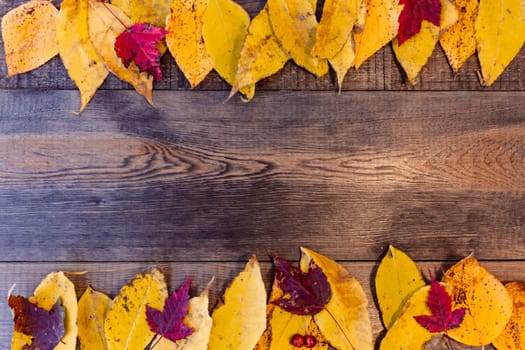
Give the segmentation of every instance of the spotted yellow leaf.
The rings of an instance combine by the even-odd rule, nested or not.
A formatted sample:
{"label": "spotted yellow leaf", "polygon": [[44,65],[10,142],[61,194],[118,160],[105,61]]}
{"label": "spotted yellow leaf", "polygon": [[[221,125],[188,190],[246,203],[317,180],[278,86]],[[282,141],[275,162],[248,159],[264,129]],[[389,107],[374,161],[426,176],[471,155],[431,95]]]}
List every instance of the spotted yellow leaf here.
{"label": "spotted yellow leaf", "polygon": [[513,308],[511,318],[507,324],[503,332],[493,341],[493,345],[499,350],[521,350],[525,349],[525,283],[519,282],[512,282],[505,285],[506,289],[513,301]]}

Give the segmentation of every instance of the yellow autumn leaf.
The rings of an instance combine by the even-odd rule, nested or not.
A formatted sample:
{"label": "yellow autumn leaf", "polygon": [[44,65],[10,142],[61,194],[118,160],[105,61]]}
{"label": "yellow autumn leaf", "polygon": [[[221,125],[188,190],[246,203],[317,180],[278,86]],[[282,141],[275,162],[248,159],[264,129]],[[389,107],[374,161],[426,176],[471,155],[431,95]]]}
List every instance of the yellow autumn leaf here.
{"label": "yellow autumn leaf", "polygon": [[166,28],[168,32],[166,36],[166,42],[169,49],[177,64],[189,82],[192,88],[196,87],[208,74],[213,68],[213,62],[206,49],[203,39],[202,26],[203,28],[203,16],[210,0],[173,0],[171,7],[171,13],[167,19]]}
{"label": "yellow autumn leaf", "polygon": [[399,0],[366,0],[366,13],[364,29],[361,33],[354,34],[355,46],[355,54],[354,65],[357,69],[368,59],[397,36],[399,26],[398,19],[403,7],[399,5]]}
{"label": "yellow autumn leaf", "polygon": [[112,300],[105,294],[94,290],[90,287],[88,287],[81,297],[78,303],[78,336],[82,350],[106,350],[106,339],[104,335],[104,322],[107,312],[111,306]]}
{"label": "yellow autumn leaf", "polygon": [[333,57],[329,58],[329,62],[332,67],[336,73],[338,83],[339,93],[341,92],[343,81],[348,71],[352,66],[355,58],[354,43],[352,36],[349,36],[346,42],[341,50]]}
{"label": "yellow autumn leaf", "polygon": [[318,24],[315,15],[315,8],[312,1],[304,0],[268,0],[267,3],[270,20],[273,30],[281,45],[293,59],[295,63],[319,77],[325,75],[328,71],[328,64],[326,59],[315,58],[311,53],[313,47],[315,43],[316,35]]}
{"label": "yellow autumn leaf", "polygon": [[431,313],[427,305],[428,294],[430,290],[430,286],[424,286],[415,292],[406,302],[399,316],[387,332],[380,345],[380,350],[422,349],[425,344],[433,338],[433,334],[423,327],[418,324],[414,317],[422,315],[430,315]]}
{"label": "yellow autumn leaf", "polygon": [[153,81],[153,77],[146,72],[140,72],[139,68],[132,62],[128,68],[126,68],[119,57],[118,57],[114,48],[114,44],[119,34],[132,24],[130,20],[123,11],[116,7],[106,3],[90,1],[88,13],[89,23],[89,34],[94,46],[104,63],[111,72],[121,79],[131,84],[135,89],[138,92],[146,98],[150,104],[153,104],[152,97]]}
{"label": "yellow autumn leaf", "polygon": [[372,335],[372,330],[367,308],[368,301],[361,285],[355,277],[350,276],[349,272],[343,267],[334,261],[324,256],[306,248],[302,247],[301,250],[302,254],[300,263],[302,271],[307,271],[311,259],[323,271],[331,288],[332,294],[330,300],[323,310],[318,313],[314,316],[315,321],[321,331],[331,345],[339,350],[352,350],[356,349],[363,350],[369,350],[373,349]]}
{"label": "yellow autumn leaf", "polygon": [[266,291],[262,278],[258,261],[254,255],[249,261],[244,269],[233,281],[224,294],[224,303],[216,308],[212,315],[213,323],[208,350],[240,350],[253,349],[266,327]]}
{"label": "yellow autumn leaf", "polygon": [[358,9],[356,21],[353,29],[354,33],[361,33],[364,29],[364,28],[366,21],[367,11],[367,7],[366,0],[358,0]]}
{"label": "yellow autumn leaf", "polygon": [[7,12],[2,18],[1,24],[5,55],[5,59],[8,71],[8,77],[18,74],[27,72],[39,67],[58,54],[58,49],[56,29],[56,19],[58,14],[58,10],[50,1],[44,0],[31,0]]}
{"label": "yellow autumn leaf", "polygon": [[478,6],[478,0],[455,0],[455,4],[459,11],[458,21],[447,30],[440,38],[440,44],[444,50],[450,64],[454,71],[458,72],[463,65],[476,51],[476,43],[474,25],[477,14]]}
{"label": "yellow autumn leaf", "polygon": [[385,328],[390,329],[403,309],[406,302],[414,292],[418,290],[426,284],[419,270],[413,260],[402,251],[390,245],[388,250],[381,262],[377,270],[375,278],[375,286],[377,299]]}
{"label": "yellow autumn leaf", "polygon": [[484,86],[491,86],[507,66],[519,52],[525,41],[525,6],[523,0],[480,0],[478,14],[475,24],[475,34],[477,45],[478,56],[481,67]]}
{"label": "yellow autumn leaf", "polygon": [[357,19],[360,8],[360,0],[327,0],[324,2],[322,15],[316,33],[316,39],[311,52],[314,57],[330,59],[338,54],[348,42]]}
{"label": "yellow autumn leaf", "polygon": [[146,274],[139,274],[128,284],[121,289],[119,294],[114,300],[106,316],[104,327],[108,350],[127,350],[144,349],[155,335],[149,328],[146,318],[146,305],[159,310],[163,309],[165,299],[169,296],[164,276],[158,269],[154,269]]}
{"label": "yellow autumn leaf", "polygon": [[513,301],[513,309],[511,317],[504,330],[493,342],[493,345],[499,350],[521,350],[525,349],[525,283],[517,282],[512,282],[505,285],[506,289]]}
{"label": "yellow autumn leaf", "polygon": [[[48,274],[34,291],[34,295],[29,298],[29,301],[49,311],[59,299],[65,311],[64,321],[65,333],[59,343],[55,346],[54,350],[75,350],[78,331],[76,320],[77,320],[78,306],[74,285],[65,275],[62,271],[59,271]],[[31,342],[31,337],[27,336],[15,331],[13,335],[12,350],[24,350]]]}
{"label": "yellow autumn leaf", "polygon": [[65,67],[70,77],[78,88],[80,92],[81,102],[80,112],[82,112],[97,90],[107,77],[108,71],[90,39],[88,27],[88,0],[63,0],[60,9],[57,19],[57,40],[60,56]]}
{"label": "yellow autumn leaf", "polygon": [[421,24],[420,32],[404,42],[400,47],[396,38],[393,42],[393,48],[397,59],[403,68],[410,83],[415,84],[417,76],[425,65],[432,54],[442,32],[450,27],[457,21],[458,15],[456,8],[449,0],[441,0],[441,14],[440,21],[441,25],[440,28],[425,20]]}
{"label": "yellow autumn leaf", "polygon": [[512,301],[503,284],[484,268],[478,262],[474,257],[470,256],[462,260],[448,270],[443,277],[443,282],[449,285],[452,299],[452,309],[466,308],[464,320],[459,327],[448,331],[448,336],[464,344],[475,346],[481,346],[491,343],[504,329],[511,316],[512,310]]}
{"label": "yellow autumn leaf", "polygon": [[267,7],[266,5],[255,18],[253,18],[248,29],[248,33],[246,37],[241,51],[234,82],[230,96],[234,94],[240,89],[251,86],[263,79],[279,71],[289,59],[289,55],[281,48],[279,43],[273,32],[269,18]]}
{"label": "yellow autumn leaf", "polygon": [[[237,65],[250,21],[248,13],[239,5],[231,0],[210,0],[203,17],[203,35],[206,48],[214,64],[214,68],[221,77],[232,86],[234,83],[237,69]],[[240,90],[248,99],[252,98],[254,94],[255,85],[250,85]]]}

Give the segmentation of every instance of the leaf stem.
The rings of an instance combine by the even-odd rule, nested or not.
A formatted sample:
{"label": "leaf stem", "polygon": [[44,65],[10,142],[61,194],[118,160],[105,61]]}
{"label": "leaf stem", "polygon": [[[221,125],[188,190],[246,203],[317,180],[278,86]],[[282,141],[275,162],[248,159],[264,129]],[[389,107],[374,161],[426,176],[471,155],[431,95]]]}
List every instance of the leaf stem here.
{"label": "leaf stem", "polygon": [[159,343],[162,338],[163,337],[158,335],[160,334],[155,334],[151,341],[149,343],[144,350],[151,350]]}
{"label": "leaf stem", "polygon": [[102,2],[103,5],[109,13],[111,13],[112,16],[116,18],[119,23],[126,29],[128,28],[120,18],[109,8],[105,2]]}
{"label": "leaf stem", "polygon": [[444,333],[445,337],[447,340],[447,344],[449,348],[449,350],[455,350],[452,343],[451,338],[449,337],[447,332],[445,331]]}
{"label": "leaf stem", "polygon": [[324,307],[324,309],[330,316],[334,321],[337,326],[350,346],[353,350],[356,350],[352,343],[345,332],[342,326],[338,321],[331,311],[326,307]]}

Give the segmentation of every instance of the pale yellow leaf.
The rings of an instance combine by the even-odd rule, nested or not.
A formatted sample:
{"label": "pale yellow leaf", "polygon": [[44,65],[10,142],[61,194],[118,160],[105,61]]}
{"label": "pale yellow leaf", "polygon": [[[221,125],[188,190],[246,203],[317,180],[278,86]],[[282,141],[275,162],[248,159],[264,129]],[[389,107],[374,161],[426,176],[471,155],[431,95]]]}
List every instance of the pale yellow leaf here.
{"label": "pale yellow leaf", "polygon": [[50,1],[44,0],[31,0],[11,10],[2,17],[1,24],[5,55],[5,59],[8,70],[8,77],[18,74],[30,71],[42,65],[58,54],[58,48],[56,30],[56,19],[58,14],[58,10]]}
{"label": "pale yellow leaf", "polygon": [[[203,35],[206,48],[214,64],[214,68],[223,79],[232,86],[236,77],[237,66],[241,51],[247,32],[250,21],[248,13],[239,5],[231,0],[210,0],[203,17]],[[253,97],[255,88],[253,84],[240,90],[248,99]]]}
{"label": "pale yellow leaf", "polygon": [[341,92],[343,81],[348,71],[352,66],[355,58],[354,43],[352,36],[350,35],[347,41],[344,45],[342,49],[333,57],[329,59],[330,64],[336,73],[338,84],[339,92]]}
{"label": "pale yellow leaf", "polygon": [[232,87],[231,96],[240,89],[251,86],[263,79],[279,71],[289,59],[289,55],[281,48],[279,43],[272,30],[266,5],[257,16],[253,18],[248,29],[248,33],[246,37],[241,51],[234,83]]}
{"label": "pale yellow leaf", "polygon": [[491,343],[504,329],[511,316],[512,310],[512,300],[502,283],[488,271],[480,265],[476,259],[471,256],[462,260],[448,270],[443,277],[443,282],[449,285],[452,299],[452,309],[466,308],[464,320],[458,328],[449,330],[447,334],[453,339],[465,344],[475,346],[481,346]]}
{"label": "pale yellow leaf", "polygon": [[88,27],[88,0],[63,0],[61,5],[59,14],[57,18],[57,38],[59,53],[63,63],[67,70],[68,74],[80,91],[81,103],[80,112],[83,110],[108,75],[108,71],[90,39]]}
{"label": "pale yellow leaf", "polygon": [[337,55],[343,48],[343,46],[347,45],[360,10],[360,0],[327,0],[324,2],[322,15],[316,33],[316,40],[311,52],[314,57],[330,59]]}
{"label": "pale yellow leaf", "polygon": [[[48,274],[34,291],[34,295],[29,298],[30,302],[34,303],[43,309],[50,310],[59,299],[65,312],[64,321],[65,333],[60,342],[55,346],[54,350],[75,350],[78,331],[77,323],[78,305],[74,286],[72,282],[66,277],[62,271],[59,271]],[[26,336],[15,331],[13,335],[12,350],[22,350],[31,343],[31,337]]]}
{"label": "pale yellow leaf", "polygon": [[173,0],[171,7],[171,13],[168,17],[166,27],[168,33],[166,36],[166,43],[178,66],[182,71],[190,83],[192,88],[198,85],[208,74],[213,68],[213,62],[207,51],[204,43],[202,30],[203,24],[203,16],[210,0]]}
{"label": "pale yellow leaf", "polygon": [[441,15],[440,22],[441,24],[440,28],[425,20],[421,24],[420,32],[407,40],[402,45],[398,45],[397,37],[392,43],[396,57],[405,72],[410,83],[415,84],[417,76],[425,65],[432,54],[442,32],[450,27],[457,21],[458,15],[456,8],[449,0],[441,0]]}
{"label": "pale yellow leaf", "polygon": [[399,0],[366,0],[366,13],[364,29],[361,33],[354,34],[356,56],[354,60],[354,65],[357,69],[368,59],[397,36],[399,26],[398,19],[403,7],[399,5]]}
{"label": "pale yellow leaf", "polygon": [[171,0],[129,0],[130,4],[130,16],[132,23],[149,23],[161,28],[165,27],[167,18],[170,13]]}
{"label": "pale yellow leaf", "polygon": [[525,5],[523,0],[480,0],[478,15],[475,24],[475,35],[477,42],[478,57],[480,62],[484,86],[491,86],[494,82],[518,53],[523,45],[525,40]]}
{"label": "pale yellow leaf", "polygon": [[273,30],[281,45],[298,65],[319,77],[325,75],[328,71],[328,64],[326,59],[315,58],[311,53],[313,47],[315,43],[316,33],[318,25],[315,15],[315,8],[312,7],[312,2],[307,0],[268,0],[267,4],[269,13],[270,20]]}
{"label": "pale yellow leaf", "polygon": [[159,310],[163,309],[165,300],[168,296],[167,286],[162,273],[158,269],[154,269],[147,273],[138,275],[128,284],[121,289],[119,294],[114,300],[106,316],[104,327],[105,335],[107,342],[108,350],[129,350],[144,349],[155,335],[150,329],[147,323],[146,316],[146,305]]}
{"label": "pale yellow leaf", "polygon": [[493,345],[499,350],[521,350],[525,349],[525,283],[519,282],[512,282],[505,285],[506,289],[513,301],[513,309],[511,317],[504,330],[493,342]]}
{"label": "pale yellow leaf", "polygon": [[117,55],[114,48],[114,44],[119,34],[132,24],[129,18],[118,8],[112,5],[99,2],[94,2],[90,1],[88,14],[89,22],[89,35],[98,53],[109,70],[119,78],[129,83],[142,95],[152,104],[153,77],[146,72],[140,72],[139,68],[132,62],[128,68],[125,67],[121,60]]}
{"label": "pale yellow leaf", "polygon": [[81,297],[78,303],[78,336],[82,350],[107,350],[106,341],[104,334],[104,322],[107,312],[111,306],[112,300],[105,294],[94,290],[90,287],[88,287]]}
{"label": "pale yellow leaf", "polygon": [[446,54],[449,62],[454,71],[457,72],[463,65],[476,51],[476,42],[474,29],[474,25],[477,14],[478,6],[478,0],[456,0],[455,4],[458,9],[459,14],[458,21],[446,31],[443,34],[440,39],[440,43]]}
{"label": "pale yellow leaf", "polygon": [[380,350],[423,349],[423,347],[434,335],[423,327],[418,324],[414,317],[424,315],[430,315],[431,313],[427,306],[427,302],[430,286],[424,286],[415,292],[404,305],[402,312],[381,341]]}
{"label": "pale yellow leaf", "polygon": [[215,309],[212,316],[213,323],[208,350],[240,350],[253,349],[264,331],[266,327],[266,292],[257,259],[253,256],[247,264],[245,268],[233,281],[224,294],[224,303]]}
{"label": "pale yellow leaf", "polygon": [[112,5],[117,7],[123,11],[127,16],[131,18],[131,7],[130,0],[111,0],[110,2]]}
{"label": "pale yellow leaf", "polygon": [[413,260],[402,251],[390,245],[388,250],[381,262],[377,270],[375,278],[375,287],[377,299],[382,317],[383,323],[387,329],[391,328],[393,324],[399,316],[406,302],[414,292],[418,290],[426,284],[419,270]]}
{"label": "pale yellow leaf", "polygon": [[355,277],[352,277],[346,269],[334,261],[324,256],[306,248],[301,248],[302,253],[301,260],[301,268],[305,272],[311,260],[323,271],[330,285],[332,293],[330,300],[323,310],[314,316],[315,321],[321,331],[331,345],[339,350],[372,350],[373,348],[371,324],[368,313],[368,300],[361,285]]}

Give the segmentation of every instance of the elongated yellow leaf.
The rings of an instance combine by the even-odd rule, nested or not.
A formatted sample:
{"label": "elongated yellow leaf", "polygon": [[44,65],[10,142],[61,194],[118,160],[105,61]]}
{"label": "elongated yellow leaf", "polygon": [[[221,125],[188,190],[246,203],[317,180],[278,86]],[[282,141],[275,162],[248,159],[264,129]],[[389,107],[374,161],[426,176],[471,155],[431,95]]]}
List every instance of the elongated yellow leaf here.
{"label": "elongated yellow leaf", "polygon": [[253,349],[266,327],[266,293],[260,270],[259,263],[254,255],[247,264],[245,268],[233,281],[224,294],[224,303],[215,309],[212,315],[213,323],[208,350],[219,350],[223,349],[234,350],[240,350]]}
{"label": "elongated yellow leaf", "polygon": [[457,72],[463,65],[476,51],[476,43],[474,25],[477,14],[478,6],[478,0],[455,0],[455,4],[459,11],[458,21],[445,32],[440,39],[440,43],[446,54],[449,62],[454,71]]}
{"label": "elongated yellow leaf", "polygon": [[452,305],[453,309],[462,308],[466,309],[464,320],[458,328],[449,330],[447,334],[453,339],[465,344],[475,346],[481,346],[491,343],[504,329],[511,316],[512,310],[512,300],[502,283],[497,280],[493,275],[481,266],[475,258],[467,257],[449,269],[443,277],[443,282],[449,285],[451,289]]}
{"label": "elongated yellow leaf", "polygon": [[270,20],[274,32],[282,46],[297,64],[317,76],[322,76],[328,72],[328,67],[327,60],[315,58],[311,53],[313,47],[315,43],[316,33],[318,25],[315,15],[315,8],[312,7],[312,2],[307,0],[268,0],[267,4],[269,13]]}
{"label": "elongated yellow leaf", "polygon": [[107,313],[111,305],[112,301],[108,296],[100,292],[94,290],[90,287],[88,287],[80,299],[78,305],[78,336],[82,350],[107,350],[106,339],[104,333],[104,321]]}
{"label": "elongated yellow leaf", "polygon": [[210,0],[173,0],[171,7],[171,13],[168,17],[166,27],[168,33],[166,37],[166,43],[177,64],[189,81],[192,88],[198,85],[208,74],[213,68],[213,62],[206,49],[203,39],[202,26],[203,28],[203,16]]}
{"label": "elongated yellow leaf", "polygon": [[414,316],[426,315],[430,315],[431,313],[427,306],[427,302],[430,286],[424,286],[414,293],[408,300],[404,306],[402,312],[387,333],[381,342],[380,350],[420,349],[423,349],[424,344],[430,341],[433,335],[425,328],[419,325],[414,318]]}
{"label": "elongated yellow leaf", "polygon": [[393,48],[397,59],[403,68],[410,83],[415,84],[417,76],[425,65],[432,54],[437,43],[441,32],[447,29],[457,21],[458,15],[456,8],[449,0],[441,0],[441,26],[438,27],[425,20],[422,22],[420,32],[409,39],[399,46],[396,38],[393,42]]}
{"label": "elongated yellow leaf", "polygon": [[232,88],[231,95],[243,88],[251,86],[263,79],[279,71],[289,59],[289,55],[281,48],[279,43],[273,32],[266,5],[255,18],[252,19],[241,51],[234,82]]}
{"label": "elongated yellow leaf", "polygon": [[[203,16],[203,35],[207,51],[212,59],[215,71],[232,86],[236,77],[237,66],[243,44],[247,33],[247,29],[250,23],[250,19],[248,13],[239,5],[231,0],[211,0]],[[240,91],[250,99],[254,93],[254,84],[241,90]]]}
{"label": "elongated yellow leaf", "polygon": [[58,54],[58,50],[56,28],[56,20],[58,13],[57,8],[50,2],[46,0],[31,0],[11,10],[2,17],[1,26],[4,45],[6,63],[8,70],[8,77],[18,74],[27,72],[39,67]]}
{"label": "elongated yellow leaf", "polygon": [[493,342],[493,345],[499,350],[521,350],[525,349],[525,283],[517,282],[512,282],[505,285],[506,289],[513,301],[513,309],[511,317],[504,330]]}
{"label": "elongated yellow leaf", "polygon": [[390,245],[388,250],[381,262],[376,272],[375,281],[376,294],[383,321],[385,328],[390,329],[403,309],[406,302],[416,290],[417,291],[426,284],[419,270],[413,260],[402,251]]}
{"label": "elongated yellow leaf", "polygon": [[324,256],[306,248],[301,248],[302,253],[301,262],[301,268],[306,271],[311,259],[321,269],[326,276],[331,288],[332,294],[331,298],[324,310],[318,313],[314,317],[315,321],[321,331],[331,345],[339,350],[372,350],[373,348],[371,325],[367,309],[368,301],[362,287],[356,278],[352,277],[346,269],[332,260]]}
{"label": "elongated yellow leaf", "polygon": [[152,104],[153,77],[146,72],[140,72],[137,66],[133,62],[127,69],[123,64],[121,60],[116,54],[114,46],[117,36],[125,30],[125,26],[130,26],[131,22],[124,12],[114,6],[100,2],[89,2],[89,10],[88,14],[89,20],[89,35],[98,53],[109,70],[119,78],[129,83]]}
{"label": "elongated yellow leaf", "polygon": [[57,18],[57,38],[59,53],[63,63],[67,70],[68,74],[80,91],[81,102],[80,113],[83,110],[108,75],[108,71],[102,60],[99,56],[89,37],[88,24],[88,0],[63,0],[61,5],[59,14]]}
{"label": "elongated yellow leaf", "polygon": [[161,28],[165,27],[167,18],[170,13],[171,0],[129,0],[130,4],[130,16],[132,23],[149,23]]}
{"label": "elongated yellow leaf", "polygon": [[399,0],[366,0],[366,15],[364,28],[362,32],[354,34],[356,56],[354,60],[354,65],[357,69],[368,59],[383,47],[395,38],[397,34],[399,26],[398,19],[403,7],[399,5]]}
{"label": "elongated yellow leaf", "polygon": [[522,0],[480,0],[478,15],[475,24],[475,35],[477,42],[478,57],[480,62],[484,86],[491,86],[507,66],[519,52],[525,41],[525,6]]}
{"label": "elongated yellow leaf", "polygon": [[107,342],[108,350],[127,350],[144,349],[155,335],[150,329],[147,323],[146,316],[146,305],[159,310],[163,310],[164,302],[168,295],[167,287],[163,275],[158,269],[154,269],[150,272],[137,275],[132,281],[121,289],[119,294],[114,300],[106,316],[104,327],[105,335]]}
{"label": "elongated yellow leaf", "polygon": [[[49,311],[59,299],[65,311],[64,324],[65,334],[59,343],[55,346],[54,350],[75,350],[78,331],[77,322],[76,324],[78,309],[77,300],[73,283],[66,277],[62,271],[59,271],[48,274],[34,291],[34,295],[29,298],[30,301]],[[12,346],[11,350],[24,350],[31,342],[31,337],[26,336],[14,331]]]}
{"label": "elongated yellow leaf", "polygon": [[354,44],[353,37],[349,36],[346,42],[341,50],[333,57],[329,59],[330,64],[336,73],[339,88],[339,92],[341,92],[343,81],[348,71],[352,67],[355,57]]}
{"label": "elongated yellow leaf", "polygon": [[316,32],[316,40],[311,52],[314,57],[330,59],[337,55],[347,43],[357,19],[360,8],[360,0],[326,0],[323,7],[322,16]]}

